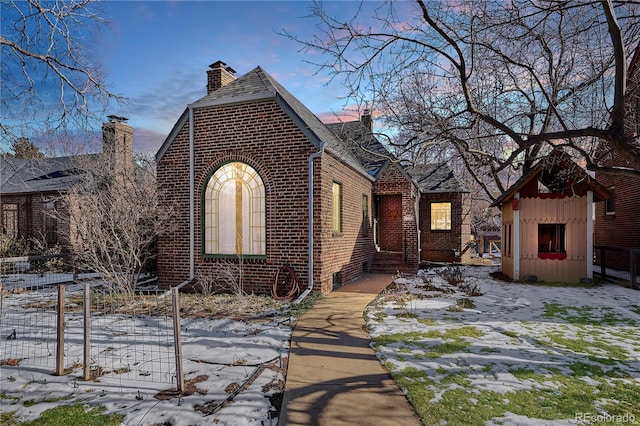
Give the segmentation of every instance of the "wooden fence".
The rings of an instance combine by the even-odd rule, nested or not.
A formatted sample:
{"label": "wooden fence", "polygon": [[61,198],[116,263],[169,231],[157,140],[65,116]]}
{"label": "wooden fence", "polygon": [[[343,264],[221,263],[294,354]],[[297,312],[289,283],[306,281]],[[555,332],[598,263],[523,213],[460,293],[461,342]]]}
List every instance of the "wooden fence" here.
{"label": "wooden fence", "polygon": [[629,257],[629,264],[630,286],[634,289],[638,289],[638,261],[640,258],[640,248],[633,248],[610,246],[594,246],[594,250],[599,250],[600,254],[599,261],[600,259],[600,274],[603,279],[607,278],[606,270],[607,266],[607,252],[627,253]]}

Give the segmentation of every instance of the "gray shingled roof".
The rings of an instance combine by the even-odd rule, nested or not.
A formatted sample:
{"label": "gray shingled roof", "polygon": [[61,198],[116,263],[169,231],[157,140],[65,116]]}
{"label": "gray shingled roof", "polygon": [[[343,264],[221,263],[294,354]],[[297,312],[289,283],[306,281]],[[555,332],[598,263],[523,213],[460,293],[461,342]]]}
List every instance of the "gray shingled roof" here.
{"label": "gray shingled roof", "polygon": [[[340,123],[333,123],[326,125],[335,133],[351,145],[354,153],[373,176],[377,176],[387,163],[397,160],[371,132],[369,128],[360,121],[351,121]],[[399,163],[397,163],[406,174],[408,179],[413,179],[420,192],[426,193],[439,192],[470,192],[467,188],[459,182],[447,164],[431,164],[416,166],[411,169],[404,167]]]}
{"label": "gray shingled roof", "polygon": [[77,167],[79,160],[91,158],[96,155],[84,155],[82,156],[73,156],[35,159],[25,159],[0,156],[0,193],[5,194],[33,193],[46,192],[56,192],[65,191],[80,179],[80,173]]}
{"label": "gray shingled roof", "polygon": [[327,123],[326,126],[349,146],[353,154],[367,170],[371,176],[377,177],[387,162],[395,160],[394,156],[387,150],[371,132],[371,129],[360,121],[348,121],[350,122]]}
{"label": "gray shingled roof", "polygon": [[[395,160],[392,154],[387,150],[361,121],[325,124],[295,97],[259,66],[235,80],[197,100],[189,106],[193,108],[202,108],[267,99],[276,99],[297,123],[301,130],[306,133],[317,147],[322,143],[325,150],[360,172],[374,180],[389,162]],[[409,180],[413,176],[418,183],[421,192],[468,192],[467,188],[460,184],[451,171],[446,165],[432,166],[412,170],[402,169]],[[185,111],[155,156],[159,162],[180,129],[186,122],[188,110]]]}
{"label": "gray shingled roof", "polygon": [[439,164],[416,165],[409,172],[414,178],[418,186],[419,191],[423,193],[446,192],[470,192],[468,188],[458,181],[450,167],[445,163]]}
{"label": "gray shingled roof", "polygon": [[[259,66],[226,85],[208,94],[190,105],[193,108],[201,108],[236,103],[241,103],[272,98],[276,99],[297,123],[299,127],[311,137],[312,143],[319,147],[320,143],[324,144],[324,149],[361,173],[370,176],[368,172],[353,154],[348,146],[339,138],[306,107],[295,97]],[[158,152],[157,159],[161,158],[176,133],[174,129]]]}

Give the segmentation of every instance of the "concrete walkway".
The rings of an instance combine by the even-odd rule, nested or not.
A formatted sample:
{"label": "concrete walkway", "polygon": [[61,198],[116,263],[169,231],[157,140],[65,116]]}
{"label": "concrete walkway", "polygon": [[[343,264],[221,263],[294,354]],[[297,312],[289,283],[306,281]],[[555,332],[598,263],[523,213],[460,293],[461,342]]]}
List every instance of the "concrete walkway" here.
{"label": "concrete walkway", "polygon": [[363,312],[368,303],[394,280],[392,275],[370,274],[329,294],[298,320],[293,333],[283,402],[278,425],[377,425],[422,425],[413,408],[379,361],[370,347],[363,316]]}

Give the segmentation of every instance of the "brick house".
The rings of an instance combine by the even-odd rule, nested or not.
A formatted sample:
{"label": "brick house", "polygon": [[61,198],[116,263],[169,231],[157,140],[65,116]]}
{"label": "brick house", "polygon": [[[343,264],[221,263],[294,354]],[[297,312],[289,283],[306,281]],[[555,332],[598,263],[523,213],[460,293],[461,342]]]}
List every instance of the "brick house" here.
{"label": "brick house", "polygon": [[[327,292],[380,266],[380,260],[392,259],[394,268],[417,268],[420,258],[418,231],[420,193],[418,185],[371,133],[371,114],[365,113],[358,121],[325,125],[298,100],[259,66],[237,79],[234,70],[219,60],[207,71],[207,95],[186,107],[157,154],[157,176],[162,206],[175,212],[175,231],[159,239],[158,273],[161,287],[172,286],[214,273],[221,262],[241,262],[247,291],[268,293],[274,276],[281,266],[290,266],[297,273],[302,288]],[[451,216],[450,206],[437,213],[441,216]],[[444,227],[452,225],[450,217]]]}
{"label": "brick house", "polygon": [[[595,232],[595,245],[600,246],[614,247],[622,250],[607,250],[606,259],[606,266],[623,271],[630,271],[630,257],[628,249],[633,248],[640,248],[640,197],[640,177],[615,175],[604,173],[596,173],[596,178],[612,193],[612,198],[605,203],[601,203],[596,209]],[[626,108],[625,127],[625,133],[638,141],[640,137],[640,46],[638,45],[628,69],[627,80],[628,93],[625,102]],[[604,152],[606,165],[619,166],[627,166],[627,161],[614,151]],[[635,268],[640,271],[640,259]]]}
{"label": "brick house", "polygon": [[57,220],[60,214],[68,214],[67,206],[60,202],[60,195],[77,183],[82,174],[82,168],[101,159],[104,154],[112,155],[111,163],[115,168],[123,164],[133,165],[133,129],[123,122],[120,118],[111,116],[109,121],[102,125],[103,137],[103,154],[97,154],[28,159],[0,156],[0,193],[1,233],[12,239],[35,240],[45,243],[50,247],[57,245],[65,252],[72,250],[72,239],[68,220]]}
{"label": "brick house", "polygon": [[541,160],[495,201],[492,206],[500,207],[502,215],[502,273],[517,281],[530,280],[573,282],[593,278],[593,205],[610,197],[607,190],[566,155],[554,150],[546,159]]}

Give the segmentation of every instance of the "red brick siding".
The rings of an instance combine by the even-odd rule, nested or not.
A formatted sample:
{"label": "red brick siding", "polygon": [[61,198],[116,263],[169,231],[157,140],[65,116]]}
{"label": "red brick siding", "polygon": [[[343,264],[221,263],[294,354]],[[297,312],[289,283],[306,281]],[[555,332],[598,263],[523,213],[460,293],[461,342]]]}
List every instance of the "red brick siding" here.
{"label": "red brick siding", "polygon": [[[326,152],[319,163],[320,174],[319,178],[320,186],[314,189],[321,194],[321,207],[317,211],[316,222],[321,227],[316,229],[320,236],[315,253],[320,262],[317,272],[323,294],[331,291],[333,284],[333,274],[340,271],[341,285],[360,276],[363,271],[363,263],[371,264],[375,250],[373,243],[373,233],[371,229],[371,213],[367,225],[367,232],[362,232],[363,215],[362,210],[363,195],[367,195],[369,204],[369,212],[371,212],[372,184],[368,179]],[[333,204],[332,187],[334,182],[340,183],[342,190],[342,231],[338,233],[333,232]]]}
{"label": "red brick siding", "polygon": [[[43,203],[48,202],[55,202],[56,209],[63,214],[67,214],[67,210],[60,200],[60,193],[36,193],[32,194],[3,195],[0,198],[0,211],[2,211],[2,204],[18,204],[18,238],[22,238],[26,240],[33,239],[42,241],[45,231],[45,212],[43,209]],[[57,235],[54,241],[48,241],[52,245],[59,245],[63,251],[70,251],[69,234],[69,227],[68,220],[56,220]]]}
{"label": "red brick siding", "polygon": [[[628,248],[633,247],[640,248],[640,178],[625,176],[618,176],[607,174],[599,174],[597,178],[601,184],[612,190],[614,196],[615,214],[605,214],[605,202],[596,203],[595,236],[594,245],[624,247]],[[623,270],[629,270],[629,255],[623,253],[607,252],[607,267]],[[623,164],[623,160],[616,154],[612,159],[612,163]],[[599,253],[597,253],[599,263]]]}
{"label": "red brick siding", "polygon": [[401,171],[399,165],[393,164],[388,165],[374,185],[373,191],[375,197],[387,195],[401,195],[402,199],[402,237],[403,250],[405,254],[405,262],[410,266],[417,266],[419,261],[418,244],[418,238],[415,207],[415,192],[412,184]]}
{"label": "red brick siding", "polygon": [[[280,266],[291,265],[298,275],[301,288],[307,288],[308,243],[308,156],[317,150],[274,100],[256,102],[207,108],[194,111],[195,181],[195,263],[196,275],[210,273],[218,261],[201,254],[201,198],[202,189],[213,171],[226,162],[241,161],[251,165],[260,175],[266,188],[266,258],[244,260],[245,291],[268,294],[273,277]],[[362,262],[370,261],[373,253],[371,232],[364,238],[360,231],[362,216],[362,194],[368,194],[371,201],[371,184],[366,178],[332,157],[327,152],[314,165],[314,286],[326,293],[332,289],[332,272],[341,272],[343,283],[362,274]],[[157,166],[162,208],[175,208],[175,226],[170,234],[160,238],[158,266],[160,285],[165,287],[178,284],[189,277],[189,146],[187,121]],[[343,183],[343,234],[334,237],[332,230],[332,184],[334,180]]]}
{"label": "red brick siding", "polygon": [[[605,214],[605,202],[596,203],[596,217],[594,227],[595,234],[594,245],[640,248],[640,178],[625,176],[620,176],[603,173],[596,173],[596,179],[607,188],[613,190],[615,207],[615,214],[611,215]],[[640,123],[638,107],[638,97],[640,97],[640,62],[629,77],[627,83],[628,93],[626,101],[625,133],[630,137],[638,137],[638,130]],[[607,266],[622,270],[629,270],[629,254],[607,252]],[[628,162],[616,153],[606,159],[606,165],[628,166]],[[598,251],[596,251],[598,264],[600,260]],[[640,271],[640,260],[637,266]]]}

